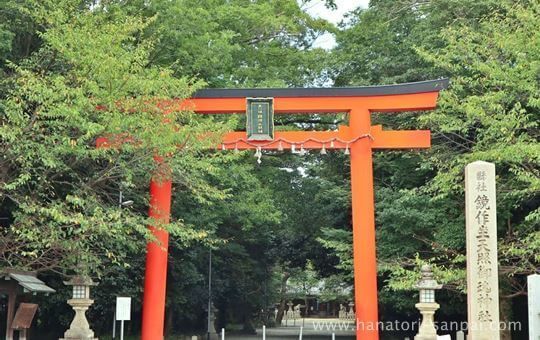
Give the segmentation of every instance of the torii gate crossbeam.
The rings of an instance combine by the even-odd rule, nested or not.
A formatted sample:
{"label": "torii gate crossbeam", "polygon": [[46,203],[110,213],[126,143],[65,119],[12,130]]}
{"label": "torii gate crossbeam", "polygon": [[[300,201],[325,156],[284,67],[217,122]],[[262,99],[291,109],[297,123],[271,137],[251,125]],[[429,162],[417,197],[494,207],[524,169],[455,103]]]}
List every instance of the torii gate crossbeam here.
{"label": "torii gate crossbeam", "polygon": [[[337,131],[324,132],[320,131],[309,132],[303,131],[275,132],[274,141],[247,141],[245,132],[232,132],[224,135],[222,149],[286,149],[294,147],[302,147],[306,149],[337,148],[349,148],[351,160],[351,178],[355,303],[357,320],[356,340],[379,340],[378,319],[377,277],[372,154],[374,149],[413,149],[430,147],[430,131],[383,131],[381,126],[371,126],[371,113],[426,110],[435,109],[439,91],[448,87],[448,79],[437,80],[395,85],[345,88],[287,89],[212,89],[199,91],[190,99],[178,102],[178,108],[202,114],[241,113],[246,111],[246,97],[274,97],[274,113],[326,113],[349,112],[349,126],[343,126]],[[157,240],[148,244],[143,305],[142,340],[163,340],[167,261],[168,234],[163,230],[150,226]],[[150,186],[150,216],[163,223],[168,223],[171,203],[171,180],[153,181]]]}

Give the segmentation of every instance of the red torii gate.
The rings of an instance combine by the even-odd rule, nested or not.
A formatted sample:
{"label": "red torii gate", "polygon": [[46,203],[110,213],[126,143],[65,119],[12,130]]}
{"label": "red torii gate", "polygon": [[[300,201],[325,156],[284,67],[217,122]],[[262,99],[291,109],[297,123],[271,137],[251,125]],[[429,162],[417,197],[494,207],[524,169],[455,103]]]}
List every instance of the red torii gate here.
{"label": "red torii gate", "polygon": [[[180,107],[202,114],[229,114],[246,112],[246,97],[273,98],[274,112],[278,114],[285,113],[326,113],[349,112],[349,126],[341,126],[338,131],[277,131],[273,140],[259,141],[247,140],[246,132],[232,132],[224,135],[222,149],[288,149],[293,148],[316,149],[349,149],[351,159],[351,175],[355,301],[357,324],[357,340],[379,340],[378,321],[377,279],[372,154],[373,149],[409,149],[430,147],[430,130],[404,131],[384,131],[381,126],[371,126],[371,112],[391,112],[435,109],[439,91],[448,87],[448,79],[394,85],[344,88],[254,89],[210,89],[198,91],[193,97],[180,103]],[[164,230],[150,226],[157,241],[148,243],[143,304],[142,340],[162,340],[163,336],[167,267],[168,234]],[[169,223],[172,180],[163,180],[161,175],[159,180],[152,180],[150,186],[150,204],[149,215],[161,223]]]}

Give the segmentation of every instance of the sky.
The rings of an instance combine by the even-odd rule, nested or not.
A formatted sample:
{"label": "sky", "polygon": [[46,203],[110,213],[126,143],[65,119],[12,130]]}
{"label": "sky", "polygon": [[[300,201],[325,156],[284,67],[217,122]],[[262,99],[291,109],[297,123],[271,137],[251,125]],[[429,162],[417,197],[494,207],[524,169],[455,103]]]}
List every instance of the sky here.
{"label": "sky", "polygon": [[[335,24],[339,23],[343,18],[346,13],[359,7],[367,8],[370,0],[334,0],[337,6],[337,10],[332,10],[325,7],[324,0],[314,0],[305,5],[305,9],[312,17],[323,18]],[[333,34],[325,34],[317,39],[313,47],[321,47],[327,49],[332,49],[335,45],[335,40]]]}

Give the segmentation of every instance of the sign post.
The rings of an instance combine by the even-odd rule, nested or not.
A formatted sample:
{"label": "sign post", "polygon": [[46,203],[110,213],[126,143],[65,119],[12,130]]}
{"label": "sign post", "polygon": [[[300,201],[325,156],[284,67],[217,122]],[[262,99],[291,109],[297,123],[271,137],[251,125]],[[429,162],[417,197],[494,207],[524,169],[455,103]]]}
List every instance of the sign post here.
{"label": "sign post", "polygon": [[117,320],[121,321],[120,338],[122,340],[124,339],[124,321],[130,321],[131,299],[131,297],[117,297],[116,300],[116,310],[115,312],[116,316],[116,320]]}
{"label": "sign post", "polygon": [[19,340],[27,340],[27,331],[31,326],[34,317],[37,310],[38,306],[37,304],[27,303],[21,303],[18,308],[12,323],[12,328],[18,330],[19,330]]}

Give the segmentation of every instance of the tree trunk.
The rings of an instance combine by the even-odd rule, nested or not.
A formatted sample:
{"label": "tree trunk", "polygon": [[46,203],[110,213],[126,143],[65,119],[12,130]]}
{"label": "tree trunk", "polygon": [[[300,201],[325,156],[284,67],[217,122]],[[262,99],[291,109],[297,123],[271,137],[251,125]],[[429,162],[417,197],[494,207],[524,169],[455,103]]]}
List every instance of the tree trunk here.
{"label": "tree trunk", "polygon": [[[501,299],[500,297],[500,306],[499,304],[500,312],[500,320],[501,324],[503,323],[508,326],[510,321],[511,321],[512,311],[512,303],[511,298],[506,298],[502,297]],[[510,330],[508,328],[510,327],[503,327],[500,332],[500,339],[503,340],[510,340],[512,339]]]}
{"label": "tree trunk", "polygon": [[278,312],[276,318],[276,326],[280,326],[282,321],[285,310],[286,302],[286,296],[287,282],[290,276],[290,272],[284,272],[283,276],[282,276],[280,292],[280,304],[278,310]]}
{"label": "tree trunk", "polygon": [[165,329],[165,335],[169,335],[172,334],[173,330],[172,328],[173,324],[173,308],[171,307],[167,307],[166,310]]}

